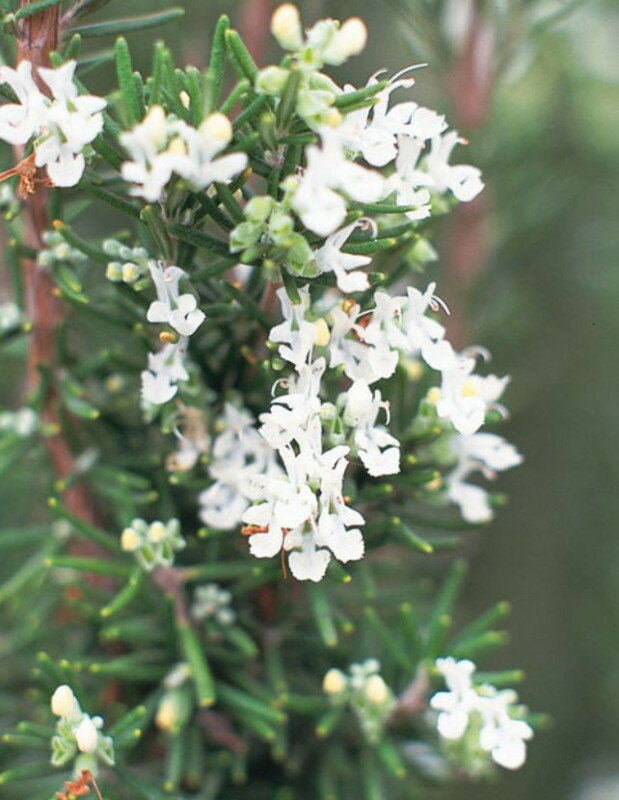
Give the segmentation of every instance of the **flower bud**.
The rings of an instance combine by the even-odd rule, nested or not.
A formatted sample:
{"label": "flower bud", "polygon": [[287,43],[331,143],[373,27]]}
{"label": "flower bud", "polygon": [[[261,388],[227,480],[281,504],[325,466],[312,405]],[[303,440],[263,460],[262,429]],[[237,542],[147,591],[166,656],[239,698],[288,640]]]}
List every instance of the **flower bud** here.
{"label": "flower bud", "polygon": [[222,149],[231,141],[233,134],[232,126],[229,119],[223,113],[215,112],[204,119],[198,129],[208,144],[216,144],[220,146],[219,149]]}
{"label": "flower bud", "polygon": [[53,694],[50,703],[52,712],[57,716],[62,717],[69,717],[80,713],[81,710],[78,702],[72,690],[68,685],[65,684],[58,687]]}
{"label": "flower bud", "polygon": [[167,124],[166,115],[164,110],[160,105],[155,105],[150,108],[140,127],[149,140],[157,147],[161,146],[165,141],[167,134]]}
{"label": "flower bud", "polygon": [[183,89],[180,93],[179,97],[183,106],[188,109],[190,106],[190,97],[188,93],[184,90]]}
{"label": "flower bud", "polygon": [[274,13],[271,20],[271,32],[283,49],[292,50],[298,50],[302,45],[302,29],[300,17],[298,9],[293,4],[285,3],[277,8]]}
{"label": "flower bud", "polygon": [[124,529],[121,535],[121,548],[127,552],[133,552],[139,548],[141,544],[141,538],[134,528],[129,527]]}
{"label": "flower bud", "polygon": [[323,122],[328,126],[333,128],[337,128],[342,122],[342,115],[340,111],[336,108],[331,108],[323,117]]}
{"label": "flower bud", "polygon": [[137,265],[132,262],[127,262],[122,265],[122,280],[127,283],[133,283],[139,278],[141,274],[141,270]]}
{"label": "flower bud", "polygon": [[354,17],[345,21],[342,25],[340,29],[336,32],[328,46],[324,50],[322,55],[325,62],[334,65],[338,65],[343,63],[350,57],[359,54],[364,49],[367,42],[367,29],[364,22],[359,17]]}
{"label": "flower bud", "polygon": [[106,268],[106,277],[110,280],[116,282],[120,282],[123,278],[123,269],[122,265],[118,262],[109,262]]}
{"label": "flower bud", "polygon": [[344,22],[337,35],[337,41],[342,51],[346,53],[347,57],[357,55],[362,52],[367,43],[368,34],[366,24],[358,17],[352,17]]}
{"label": "flower bud", "polygon": [[152,523],[149,527],[147,535],[148,540],[152,543],[158,543],[162,541],[166,538],[167,530],[165,525],[161,521],[157,521]]}
{"label": "flower bud", "polygon": [[340,695],[347,687],[347,679],[345,675],[341,670],[332,667],[325,675],[323,681],[323,691],[330,696]]}
{"label": "flower bud", "polygon": [[440,401],[441,397],[441,390],[437,387],[432,387],[428,392],[426,398],[430,404],[435,405]]}
{"label": "flower bud", "polygon": [[190,696],[182,689],[173,689],[164,693],[158,705],[155,717],[155,723],[159,729],[169,733],[178,733],[184,726],[191,712],[191,703]]}
{"label": "flower bud", "polygon": [[314,322],[315,329],[314,342],[317,347],[325,347],[328,345],[330,338],[330,333],[328,325],[323,318],[320,318]]}
{"label": "flower bud", "polygon": [[289,71],[277,66],[269,66],[260,71],[256,79],[256,90],[270,95],[280,95],[282,92],[289,78]]}
{"label": "flower bud", "polygon": [[187,155],[187,147],[185,143],[182,138],[177,136],[170,143],[167,149],[167,152],[172,155]]}
{"label": "flower bud", "polygon": [[92,719],[86,714],[76,729],[74,733],[78,749],[84,753],[93,753],[97,748],[99,733]]}
{"label": "flower bud", "polygon": [[364,691],[366,699],[373,705],[380,706],[386,703],[390,697],[390,692],[383,678],[380,675],[376,674],[369,677],[366,682]]}

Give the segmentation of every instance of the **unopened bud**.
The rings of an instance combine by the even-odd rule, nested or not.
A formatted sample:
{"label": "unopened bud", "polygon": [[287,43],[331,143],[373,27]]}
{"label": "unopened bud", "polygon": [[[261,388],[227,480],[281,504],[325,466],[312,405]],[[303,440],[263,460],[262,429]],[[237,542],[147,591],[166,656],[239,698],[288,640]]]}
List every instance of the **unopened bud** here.
{"label": "unopened bud", "polygon": [[160,520],[152,523],[149,527],[147,535],[149,541],[153,543],[158,543],[164,540],[167,534],[167,530],[164,524]]}
{"label": "unopened bud", "polygon": [[328,325],[323,318],[320,318],[314,322],[315,329],[314,342],[317,347],[325,347],[328,345],[330,338],[330,333]]}
{"label": "unopened bud", "polygon": [[324,115],[323,119],[324,123],[330,127],[337,128],[342,122],[342,115],[337,108],[332,108]]}
{"label": "unopened bud", "polygon": [[190,104],[190,97],[189,95],[185,90],[181,91],[179,96],[182,104],[185,108],[189,108]]}
{"label": "unopened bud", "polygon": [[158,105],[154,105],[150,109],[141,124],[141,128],[155,146],[161,146],[165,141],[167,134],[166,114],[163,108]]}
{"label": "unopened bud", "polygon": [[380,675],[376,674],[368,678],[365,685],[365,695],[368,701],[372,704],[378,706],[382,705],[388,701],[390,697],[390,692],[383,678]]}
{"label": "unopened bud", "polygon": [[124,529],[121,535],[121,548],[127,552],[132,552],[138,549],[141,544],[141,537],[133,528],[129,527]]}
{"label": "unopened bud", "polygon": [[80,713],[80,706],[72,690],[68,685],[65,684],[58,687],[53,694],[50,703],[52,712],[57,716],[62,717],[69,717]]}
{"label": "unopened bud", "polygon": [[302,44],[302,29],[300,17],[298,9],[293,4],[285,3],[277,8],[274,13],[271,20],[271,32],[283,49],[292,50],[296,50],[300,48]]}
{"label": "unopened bud", "polygon": [[207,142],[220,144],[222,148],[230,142],[232,138],[233,132],[232,126],[229,119],[223,113],[215,112],[204,119],[199,128],[200,132]]}
{"label": "unopened bud", "polygon": [[341,694],[346,689],[347,683],[347,679],[345,675],[340,669],[332,668],[325,674],[323,681],[323,691],[328,695],[332,696]]}
{"label": "unopened bud", "polygon": [[354,17],[345,21],[336,33],[322,55],[325,62],[330,64],[337,65],[344,63],[349,57],[359,54],[364,48],[367,42],[367,29],[365,24],[359,17]]}
{"label": "unopened bud", "polygon": [[347,56],[353,56],[362,52],[367,43],[368,34],[366,24],[358,17],[352,17],[344,22],[337,35],[338,44],[342,50],[346,52]]}
{"label": "unopened bud", "polygon": [[437,387],[432,387],[427,394],[427,401],[434,405],[440,401],[441,397],[441,390]]}
{"label": "unopened bud", "polygon": [[98,739],[98,731],[93,721],[90,717],[85,715],[81,722],[75,731],[75,738],[79,750],[84,753],[93,753],[97,749]]}
{"label": "unopened bud", "polygon": [[182,138],[176,136],[170,143],[167,149],[167,152],[172,155],[186,155],[187,151],[186,145]]}

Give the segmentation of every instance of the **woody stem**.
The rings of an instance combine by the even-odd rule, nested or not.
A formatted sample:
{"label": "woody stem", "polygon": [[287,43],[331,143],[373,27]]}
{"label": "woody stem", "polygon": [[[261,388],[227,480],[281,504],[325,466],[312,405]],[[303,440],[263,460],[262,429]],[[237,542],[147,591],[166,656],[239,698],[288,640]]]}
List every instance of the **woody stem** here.
{"label": "woody stem", "polygon": [[[22,267],[25,291],[26,312],[33,325],[28,353],[25,392],[30,396],[36,393],[41,384],[41,367],[47,368],[52,376],[43,399],[42,418],[58,432],[46,438],[46,446],[58,477],[64,480],[74,472],[74,460],[69,446],[61,430],[54,376],[56,332],[64,317],[63,305],[57,296],[51,275],[38,267],[35,259],[25,257],[22,262]],[[27,60],[31,62],[35,76],[39,67],[49,67],[50,53],[57,49],[60,38],[60,6],[56,5],[19,20],[17,62]],[[24,243],[37,252],[43,248],[43,233],[48,229],[48,193],[41,185],[23,201]],[[85,487],[74,485],[66,492],[66,502],[71,511],[86,520],[93,521],[94,514],[92,504]],[[30,0],[21,0],[22,7],[30,4]]]}

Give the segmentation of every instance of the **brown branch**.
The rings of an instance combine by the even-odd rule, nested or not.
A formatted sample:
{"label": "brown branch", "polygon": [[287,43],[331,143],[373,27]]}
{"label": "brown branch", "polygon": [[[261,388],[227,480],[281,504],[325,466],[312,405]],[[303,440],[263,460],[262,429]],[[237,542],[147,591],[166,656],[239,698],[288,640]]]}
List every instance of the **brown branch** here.
{"label": "brown branch", "polygon": [[[487,263],[490,248],[487,222],[488,202],[483,195],[470,203],[462,203],[455,210],[449,227],[447,249],[447,271],[444,284],[444,297],[453,312],[447,323],[450,339],[459,348],[468,342],[468,327],[465,310],[462,302],[475,278],[483,271]],[[496,29],[484,16],[481,3],[476,2],[464,45],[448,77],[448,86],[454,106],[456,124],[459,129],[467,131],[480,129],[487,122],[496,81]]]}
{"label": "brown branch", "polygon": [[239,31],[252,57],[258,62],[262,61],[267,47],[271,14],[274,6],[274,0],[246,0],[240,16]]}
{"label": "brown branch", "polygon": [[[25,390],[28,395],[34,395],[41,385],[41,367],[49,370],[52,378],[43,398],[42,418],[58,432],[46,438],[46,445],[55,471],[59,478],[66,479],[74,473],[74,459],[70,448],[62,433],[59,414],[55,372],[56,360],[56,333],[64,318],[64,308],[58,297],[51,275],[38,267],[35,259],[24,258],[22,263],[25,291],[26,312],[33,325],[27,362]],[[38,67],[50,67],[50,53],[59,47],[61,21],[58,5],[20,20],[18,26],[17,63],[27,59],[32,63],[35,80]],[[45,178],[41,178],[34,192],[23,200],[24,244],[38,252],[43,246],[43,233],[48,229],[48,193],[44,187]],[[73,484],[66,492],[66,504],[73,513],[88,521],[95,522],[94,506],[87,490],[83,485]],[[21,7],[29,5],[31,0],[21,0]],[[24,151],[17,153],[19,162]]]}

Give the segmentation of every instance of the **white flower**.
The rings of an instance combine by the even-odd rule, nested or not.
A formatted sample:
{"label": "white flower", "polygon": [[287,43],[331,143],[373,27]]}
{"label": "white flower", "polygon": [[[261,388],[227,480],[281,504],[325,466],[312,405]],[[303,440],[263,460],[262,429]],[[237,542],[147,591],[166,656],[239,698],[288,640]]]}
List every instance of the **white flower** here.
{"label": "white flower", "polygon": [[233,153],[215,158],[232,140],[232,127],[227,117],[217,112],[206,118],[197,129],[182,121],[166,115],[161,106],[153,106],[142,122],[129,131],[121,134],[120,141],[132,159],[123,163],[121,173],[126,181],[133,184],[132,193],[150,202],[154,202],[160,199],[167,184],[175,174],[183,178],[196,189],[204,189],[214,182],[227,183],[247,166],[247,156],[243,153]]}
{"label": "white flower", "polygon": [[428,179],[419,170],[417,165],[424,146],[423,141],[408,136],[398,135],[398,154],[396,160],[396,169],[394,173],[387,181],[385,194],[396,193],[396,201],[398,205],[413,207],[405,214],[410,221],[417,221],[429,217],[431,213],[430,202],[430,194],[427,188],[419,188],[428,185]]}
{"label": "white flower", "polygon": [[342,253],[341,249],[357,226],[364,224],[365,220],[357,220],[357,221],[330,235],[326,240],[322,247],[314,252],[315,262],[321,273],[334,272],[336,276],[338,288],[345,293],[359,292],[368,288],[369,284],[367,275],[362,272],[350,272],[358,267],[365,266],[371,263],[371,258],[367,256]]}
{"label": "white flower", "polygon": [[184,358],[188,340],[184,336],[175,344],[166,344],[158,353],[148,353],[148,368],[141,373],[142,397],[145,402],[157,405],[166,403],[176,395],[178,388],[178,382],[188,380],[189,376],[184,363]]}
{"label": "white flower", "polygon": [[[405,134],[423,141],[443,132],[446,126],[444,117],[411,101],[399,103],[389,107],[391,93],[400,88],[411,88],[415,82],[413,78],[403,77],[416,67],[412,65],[402,70],[392,77],[389,85],[375,95],[376,103],[372,108],[359,109],[348,114],[343,123],[342,127],[346,145],[352,152],[360,153],[367,162],[374,166],[382,167],[393,161],[398,153],[397,136]],[[370,86],[378,82],[380,72],[370,78],[367,85]],[[346,85],[345,92],[354,91],[354,87]]]}
{"label": "white flower", "polygon": [[45,118],[43,136],[35,145],[37,167],[46,166],[49,177],[56,186],[67,187],[76,185],[83,173],[85,162],[83,151],[84,147],[95,139],[104,126],[102,112],[107,102],[102,98],[92,95],[79,95],[74,79],[76,61],[70,61],[55,69],[39,68],[39,75],[52,91],[53,101],[49,106]]}
{"label": "white flower", "polygon": [[399,472],[400,445],[398,440],[387,432],[384,428],[376,426],[377,418],[382,408],[388,413],[389,404],[381,400],[381,392],[377,390],[373,394],[364,380],[356,380],[347,392],[345,418],[348,423],[354,426],[354,440],[360,457],[369,474],[374,477],[389,474],[394,474]]}
{"label": "white flower", "polygon": [[223,430],[214,441],[212,452],[212,459],[209,465],[209,474],[216,481],[199,495],[200,511],[200,518],[215,529],[228,530],[238,525],[255,494],[254,479],[259,475],[277,476],[281,474],[281,470],[275,462],[275,453],[256,429],[253,417],[244,409],[240,409],[227,402],[224,408]]}
{"label": "white flower", "polygon": [[277,292],[284,318],[283,322],[273,327],[269,334],[269,339],[273,342],[281,345],[278,349],[280,356],[297,367],[305,363],[313,347],[316,336],[316,329],[313,323],[304,319],[310,305],[309,289],[305,288],[299,289],[300,303],[295,305],[290,300],[284,288],[280,288]]}
{"label": "white flower", "polygon": [[217,111],[205,119],[197,130],[181,122],[176,124],[175,130],[187,149],[186,155],[179,158],[175,165],[176,172],[195,188],[203,190],[215,182],[228,183],[247,167],[247,155],[243,153],[232,153],[215,158],[232,140],[232,125],[226,116]]}
{"label": "white flower", "polygon": [[179,290],[179,281],[187,273],[175,266],[170,266],[164,269],[160,263],[149,261],[149,268],[156,290],[158,299],[150,304],[147,314],[147,321],[157,323],[167,323],[172,327],[182,336],[191,336],[203,322],[205,318],[205,314],[197,308],[196,298],[188,293],[180,295]]}
{"label": "white flower", "polygon": [[498,435],[479,432],[469,436],[455,436],[451,442],[451,447],[458,460],[457,467],[446,477],[447,497],[458,506],[463,517],[466,521],[477,524],[489,521],[493,515],[487,493],[484,489],[474,484],[467,484],[466,480],[473,472],[481,471],[486,478],[493,479],[496,472],[504,471],[522,463],[522,457],[514,447]]}
{"label": "white flower", "polygon": [[436,665],[444,677],[449,691],[435,693],[430,700],[430,706],[440,712],[437,721],[438,731],[443,738],[450,740],[459,740],[470,730],[480,730],[477,726],[469,727],[470,717],[474,716],[481,725],[478,744],[481,749],[490,753],[494,762],[508,769],[517,769],[524,763],[526,756],[526,741],[532,738],[533,730],[527,723],[510,715],[510,711],[517,701],[517,694],[511,690],[499,691],[488,685],[473,687],[472,676],[476,668],[473,662],[467,660],[457,661],[451,658],[437,659]]}
{"label": "white flower", "polygon": [[16,95],[19,103],[8,103],[0,106],[0,138],[10,144],[15,145],[24,144],[41,129],[46,111],[46,98],[39,90],[32,76],[32,63],[26,60],[21,60],[16,69],[6,66],[0,67],[0,83],[7,83]]}
{"label": "white flower", "polygon": [[282,548],[285,533],[304,525],[315,513],[317,504],[316,496],[306,482],[306,476],[301,463],[290,448],[284,448],[280,451],[286,470],[286,476],[270,478],[260,477],[255,480],[262,484],[264,502],[249,507],[243,517],[244,522],[263,531],[249,536],[250,552],[259,558],[275,556]]}
{"label": "white flower", "polygon": [[456,131],[451,131],[443,136],[436,136],[432,138],[431,150],[424,161],[423,168],[427,175],[427,186],[439,192],[451,191],[457,199],[463,202],[468,202],[475,198],[484,188],[480,170],[470,165],[450,165],[449,161],[452,151],[456,144],[464,142]]}
{"label": "white flower", "polygon": [[490,752],[492,758],[498,765],[511,770],[518,769],[526,762],[526,747],[525,742],[533,738],[533,730],[525,721],[509,717],[509,708],[517,699],[515,693],[509,690],[500,692],[492,691],[490,687],[482,687],[491,694],[488,698],[483,696],[479,698],[479,709],[484,723],[480,735],[480,745],[482,749]]}
{"label": "white flower", "polygon": [[76,61],[70,61],[55,69],[39,67],[38,72],[41,79],[49,87],[52,97],[47,97],[38,89],[32,75],[32,64],[24,59],[15,70],[8,67],[0,67],[0,82],[9,84],[17,96],[20,104],[6,104],[0,108],[0,137],[11,144],[24,144],[34,136],[35,162],[38,167],[46,167],[49,178],[56,186],[67,187],[76,185],[81,177],[85,164],[83,150],[101,132],[103,125],[102,112],[107,103],[103,98],[92,95],[79,95],[74,79]]}
{"label": "white flower", "polygon": [[430,701],[431,707],[440,712],[437,721],[438,732],[445,738],[452,740],[460,739],[464,734],[468,725],[470,713],[477,707],[478,697],[472,686],[472,676],[475,671],[475,664],[468,660],[457,661],[451,657],[436,660],[436,666],[443,675],[448,688],[447,692],[439,692],[433,695]]}
{"label": "white flower", "polygon": [[288,561],[291,572],[298,580],[310,580],[318,583],[324,576],[331,558],[329,551],[325,549],[317,549],[315,537],[312,533],[299,534],[294,531],[292,537],[289,533],[286,542],[286,550],[294,545],[297,549],[289,555]]}
{"label": "white flower", "polygon": [[383,177],[379,173],[356,164],[346,158],[337,129],[325,127],[320,129],[321,146],[311,146],[306,149],[307,166],[292,200],[292,205],[306,227],[321,236],[328,236],[340,227],[346,216],[346,202],[344,197],[335,190],[341,190],[358,202],[375,202],[383,195],[385,184]]}
{"label": "white flower", "polygon": [[508,375],[502,378],[492,375],[484,377],[472,374],[476,364],[475,358],[466,354],[459,354],[442,372],[442,382],[436,408],[439,416],[449,419],[457,431],[465,435],[472,435],[483,425],[486,413],[490,409],[495,407],[509,381]]}

